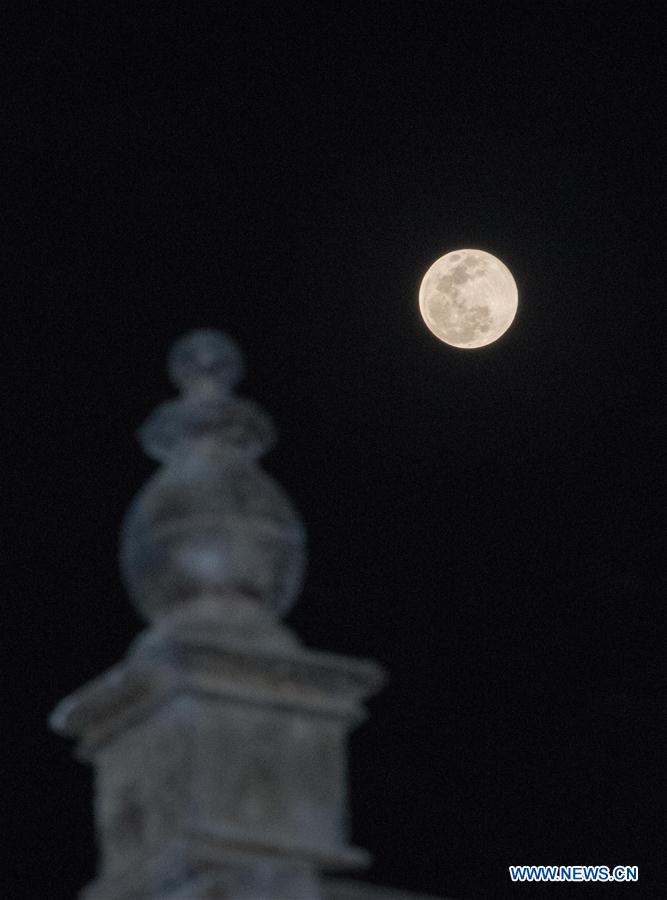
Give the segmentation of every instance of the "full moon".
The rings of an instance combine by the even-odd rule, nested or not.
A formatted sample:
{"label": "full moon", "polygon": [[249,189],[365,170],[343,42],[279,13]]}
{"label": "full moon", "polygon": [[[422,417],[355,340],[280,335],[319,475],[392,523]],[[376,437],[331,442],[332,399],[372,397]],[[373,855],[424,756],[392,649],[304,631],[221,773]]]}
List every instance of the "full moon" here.
{"label": "full moon", "polygon": [[509,328],[516,314],[518,299],[516,284],[508,268],[495,256],[477,249],[463,249],[450,252],[439,258],[428,269],[421,283],[419,294],[420,311],[427,326],[439,339],[452,346],[467,349],[479,348],[495,341]]}

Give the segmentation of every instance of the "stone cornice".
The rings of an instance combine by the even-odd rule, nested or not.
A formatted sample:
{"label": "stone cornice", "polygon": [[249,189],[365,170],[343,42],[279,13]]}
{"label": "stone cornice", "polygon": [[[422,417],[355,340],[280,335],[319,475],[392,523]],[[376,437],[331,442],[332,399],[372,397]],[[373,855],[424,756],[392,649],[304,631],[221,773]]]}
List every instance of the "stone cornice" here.
{"label": "stone cornice", "polygon": [[364,719],[363,700],[380,688],[384,678],[383,670],[377,663],[319,651],[308,650],[287,639],[285,626],[275,626],[282,634],[282,642],[276,636],[277,647],[258,647],[251,642],[214,634],[172,636],[159,633],[159,629],[148,629],[135,644],[125,660],[63,700],[52,713],[51,727],[59,733],[79,739],[78,756],[85,758],[119,731],[151,714],[177,696],[212,697],[231,702],[286,709],[358,722]]}

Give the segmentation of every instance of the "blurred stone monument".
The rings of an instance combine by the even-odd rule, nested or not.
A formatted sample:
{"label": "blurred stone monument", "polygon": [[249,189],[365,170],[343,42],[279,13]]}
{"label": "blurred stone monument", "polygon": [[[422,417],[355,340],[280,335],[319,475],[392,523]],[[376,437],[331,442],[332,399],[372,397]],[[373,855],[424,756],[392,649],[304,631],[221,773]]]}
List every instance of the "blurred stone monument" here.
{"label": "blurred stone monument", "polygon": [[305,530],[290,500],[257,462],[275,440],[271,421],[257,405],[232,393],[243,374],[243,360],[235,344],[221,332],[200,329],[178,340],[169,357],[169,373],[182,395],[158,408],[139,431],[142,448],[162,466],[132,502],[121,535],[121,570],[133,604],[150,625],[134,641],[123,661],[61,702],[50,717],[53,730],[78,739],[77,756],[93,764],[95,776],[95,817],[100,857],[97,878],[79,894],[82,900],[419,900],[415,895],[334,877],[367,865],[368,854],[348,844],[346,743],[349,730],[364,717],[363,701],[380,687],[384,674],[376,663],[306,649],[280,620],[293,604],[301,587],[305,561]]}

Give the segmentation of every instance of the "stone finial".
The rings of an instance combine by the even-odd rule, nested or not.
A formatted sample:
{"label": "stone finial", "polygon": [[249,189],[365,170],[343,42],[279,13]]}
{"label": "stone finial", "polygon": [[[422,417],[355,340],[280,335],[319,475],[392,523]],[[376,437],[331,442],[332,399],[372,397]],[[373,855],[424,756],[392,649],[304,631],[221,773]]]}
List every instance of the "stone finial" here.
{"label": "stone finial", "polygon": [[228,395],[244,376],[245,368],[241,352],[235,343],[226,335],[214,329],[197,329],[185,335],[174,344],[168,357],[168,371],[172,383],[184,392],[202,392],[209,391],[223,396]]}
{"label": "stone finial", "polygon": [[139,439],[145,453],[163,465],[131,503],[121,534],[121,568],[128,591],[138,611],[149,620],[159,619],[169,613],[205,602],[216,605],[222,617],[240,606],[255,605],[274,615],[283,615],[293,603],[301,586],[305,561],[305,538],[303,526],[288,497],[259,466],[257,459],[272,446],[276,437],[271,419],[253,402],[236,397],[232,391],[244,372],[242,355],[233,341],[221,332],[206,329],[190,332],[175,343],[168,358],[170,379],[182,390],[179,398],[160,405],[139,430]]}
{"label": "stone finial", "polygon": [[303,526],[287,497],[256,462],[273,441],[273,424],[257,406],[232,394],[244,371],[240,351],[223,333],[196,330],[176,343],[169,358],[169,370],[182,395],[158,408],[139,431],[142,446],[161,466],[133,502],[124,523],[121,541],[122,572],[136,606],[151,622],[133,642],[123,660],[60,702],[49,719],[52,729],[77,740],[77,755],[95,768],[95,820],[99,853],[97,875],[78,895],[83,900],[423,900],[401,892],[388,891],[326,874],[351,872],[369,863],[368,853],[349,843],[347,744],[349,731],[365,717],[364,701],[382,685],[384,672],[376,663],[307,649],[278,617],[296,599],[305,559]]}

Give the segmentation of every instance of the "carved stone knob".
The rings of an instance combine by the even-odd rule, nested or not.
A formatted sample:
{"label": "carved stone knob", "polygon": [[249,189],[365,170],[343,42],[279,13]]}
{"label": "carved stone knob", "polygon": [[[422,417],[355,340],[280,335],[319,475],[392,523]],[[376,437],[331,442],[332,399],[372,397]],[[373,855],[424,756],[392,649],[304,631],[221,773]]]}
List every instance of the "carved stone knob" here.
{"label": "carved stone knob", "polygon": [[169,373],[182,392],[180,397],[159,407],[140,429],[139,440],[148,455],[164,464],[136,497],[127,514],[121,534],[121,571],[135,606],[147,619],[156,619],[170,611],[206,597],[219,601],[221,613],[240,596],[256,602],[273,614],[282,615],[291,607],[300,589],[305,565],[305,536],[303,526],[287,495],[259,466],[258,457],[272,445],[275,437],[272,421],[256,404],[233,396],[232,389],[244,372],[241,353],[228,336],[213,330],[199,330],[186,335],[175,344],[169,358]]}

